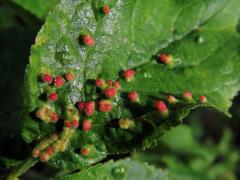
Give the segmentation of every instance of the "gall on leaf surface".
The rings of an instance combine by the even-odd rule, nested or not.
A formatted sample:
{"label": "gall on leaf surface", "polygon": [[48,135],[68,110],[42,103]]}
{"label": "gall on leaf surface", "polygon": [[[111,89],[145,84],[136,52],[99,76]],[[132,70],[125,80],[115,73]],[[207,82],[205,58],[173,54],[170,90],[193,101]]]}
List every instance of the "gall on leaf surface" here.
{"label": "gall on leaf surface", "polygon": [[[74,116],[78,116],[80,126],[86,116],[83,111],[78,111],[77,103],[95,101],[96,107],[90,115],[92,126],[90,131],[84,132],[81,126],[71,131],[66,148],[52,157],[48,162],[52,166],[70,169],[76,169],[84,167],[104,159],[109,154],[128,152],[135,149],[142,149],[155,146],[166,130],[181,123],[182,119],[188,114],[190,110],[202,106],[213,107],[229,116],[228,109],[231,104],[231,100],[236,94],[240,87],[240,77],[236,74],[240,71],[239,56],[239,35],[235,29],[238,23],[240,2],[236,0],[204,0],[179,1],[175,0],[128,1],[118,0],[110,0],[111,13],[106,16],[102,12],[102,2],[98,1],[77,0],[71,1],[62,0],[55,8],[38,35],[35,44],[32,48],[29,66],[26,71],[25,91],[26,103],[28,114],[23,127],[22,135],[26,142],[38,141],[50,134],[55,132],[64,134],[63,125],[64,120],[70,120],[69,112],[75,113]],[[60,115],[57,124],[47,124],[32,115],[37,109],[47,103]],[[54,76],[64,76],[67,72],[71,72],[75,75],[73,81],[66,81],[62,87],[58,88],[39,81],[39,75],[47,72]],[[110,99],[104,95],[104,87],[99,88],[95,86],[96,79],[110,80],[120,82],[121,86],[117,91],[117,95]],[[154,108],[153,103],[157,100],[163,100],[168,106],[168,115],[161,114]],[[132,119],[134,125],[128,129],[123,129],[118,126],[119,119]],[[94,46],[87,46],[81,41],[84,34],[90,34],[94,39]],[[111,111],[101,112],[98,108],[100,100],[111,103]],[[48,102],[43,94],[53,92],[58,93],[58,99],[53,102]],[[159,56],[164,53],[171,56],[171,64],[159,63]],[[135,73],[133,78],[129,81],[124,78],[123,72],[128,69],[133,69]],[[138,92],[139,101],[135,102],[129,101],[127,94],[134,91]],[[91,145],[91,153],[85,157],[81,155],[80,148]],[[187,91],[191,92],[193,96],[190,102],[182,99],[182,94]],[[167,99],[170,94],[178,100],[174,104],[167,104]],[[198,98],[203,95],[207,97],[207,103],[201,103]],[[112,86],[108,84],[104,86]]]}

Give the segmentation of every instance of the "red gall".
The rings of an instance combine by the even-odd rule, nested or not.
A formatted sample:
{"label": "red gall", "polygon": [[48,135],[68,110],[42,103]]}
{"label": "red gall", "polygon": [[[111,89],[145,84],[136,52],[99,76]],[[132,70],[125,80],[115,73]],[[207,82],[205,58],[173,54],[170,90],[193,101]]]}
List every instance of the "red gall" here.
{"label": "red gall", "polygon": [[72,125],[70,121],[66,120],[65,119],[64,124],[65,126],[69,128],[71,128]]}
{"label": "red gall", "polygon": [[53,147],[48,147],[47,152],[50,156],[54,153],[54,151]]}
{"label": "red gall", "polygon": [[117,81],[113,83],[113,87],[117,89],[121,88],[121,86],[120,82]]}
{"label": "red gall", "polygon": [[52,113],[51,120],[56,123],[59,119],[59,117],[57,113]]}
{"label": "red gall", "polygon": [[92,36],[88,35],[84,35],[83,37],[83,41],[85,45],[90,46],[94,46],[95,42]]}
{"label": "red gall", "polygon": [[75,76],[72,72],[67,72],[69,73],[65,74],[65,77],[67,81],[72,81],[73,80]]}
{"label": "red gall", "polygon": [[177,100],[173,95],[169,95],[168,97],[167,95],[167,100],[169,104],[174,104],[178,101]]}
{"label": "red gall", "polygon": [[76,129],[77,127],[78,129],[79,123],[76,119],[75,119],[71,122],[71,126]]}
{"label": "red gall", "polygon": [[83,131],[90,131],[92,128],[92,124],[90,120],[86,119],[84,121],[83,119],[82,125]]}
{"label": "red gall", "polygon": [[99,111],[104,112],[110,112],[112,109],[112,102],[108,100],[101,100],[99,103]]}
{"label": "red gall", "polygon": [[64,83],[64,79],[60,76],[57,76],[54,81],[54,86],[57,87],[62,87]]}
{"label": "red gall", "polygon": [[95,102],[93,101],[88,101],[90,102],[86,102],[85,105],[85,114],[88,116],[90,116],[94,113],[95,109]]}
{"label": "red gall", "polygon": [[100,88],[103,87],[104,83],[105,84],[104,80],[100,79],[98,79],[95,81],[96,87]]}
{"label": "red gall", "polygon": [[158,102],[157,100],[154,104],[154,106],[160,113],[167,114],[168,113],[168,109],[165,103],[166,102],[164,102],[160,100]]}
{"label": "red gall", "polygon": [[39,149],[35,148],[34,148],[32,152],[32,156],[35,158],[39,157],[40,152]]}
{"label": "red gall", "polygon": [[51,101],[56,101],[58,98],[58,94],[54,92],[52,94],[51,92],[48,96],[48,99]]}
{"label": "red gall", "polygon": [[206,103],[207,101],[207,97],[203,95],[199,96],[199,101],[202,103]]}
{"label": "red gall", "polygon": [[139,96],[137,92],[135,91],[128,94],[128,99],[132,102],[138,102],[139,100]]}
{"label": "red gall", "polygon": [[83,148],[80,150],[82,155],[85,156],[86,156],[90,153],[90,149],[88,148]]}
{"label": "red gall", "polygon": [[159,58],[159,60],[167,65],[169,65],[172,61],[173,59],[172,55],[161,54]]}
{"label": "red gall", "polygon": [[188,91],[187,91],[182,94],[184,95],[182,95],[184,100],[188,101],[192,101],[193,100],[192,97],[192,93]]}
{"label": "red gall", "polygon": [[42,77],[42,81],[45,83],[51,84],[53,80],[52,76],[46,73],[47,74],[43,74]]}
{"label": "red gall", "polygon": [[103,5],[102,10],[104,13],[105,14],[109,14],[110,12],[110,7],[107,5]]}
{"label": "red gall", "polygon": [[125,80],[129,81],[134,77],[135,73],[135,71],[131,69],[126,69],[128,70],[124,71],[123,75],[125,79]]}
{"label": "red gall", "polygon": [[105,91],[105,93],[106,97],[110,98],[116,96],[117,92],[115,88],[107,88]]}
{"label": "red gall", "polygon": [[44,152],[40,154],[40,160],[43,162],[45,162],[49,160],[50,158],[49,154],[46,152]]}
{"label": "red gall", "polygon": [[85,109],[85,102],[78,102],[78,104],[77,105],[79,110],[82,111]]}
{"label": "red gall", "polygon": [[163,53],[163,54],[160,55],[159,60],[163,62],[166,62],[167,60],[167,55]]}

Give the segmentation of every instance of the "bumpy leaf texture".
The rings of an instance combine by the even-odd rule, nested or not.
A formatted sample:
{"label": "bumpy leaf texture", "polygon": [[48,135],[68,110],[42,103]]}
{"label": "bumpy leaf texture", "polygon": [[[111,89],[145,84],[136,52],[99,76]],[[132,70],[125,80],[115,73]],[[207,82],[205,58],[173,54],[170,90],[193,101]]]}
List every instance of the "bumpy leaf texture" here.
{"label": "bumpy leaf texture", "polygon": [[[33,47],[29,65],[26,74],[26,102],[28,113],[23,130],[23,137],[28,143],[38,141],[43,142],[36,146],[40,151],[40,158],[44,160],[49,159],[48,163],[56,167],[71,169],[81,168],[101,160],[109,154],[127,152],[137,148],[147,148],[156,145],[165,130],[169,130],[171,126],[177,126],[191,109],[201,106],[213,107],[227,114],[232,99],[240,88],[240,76],[236,73],[240,71],[239,56],[239,35],[237,31],[240,2],[236,0],[181,0],[153,0],[149,1],[125,0],[98,1],[82,0],[62,0],[47,19],[39,34]],[[108,81],[100,88],[95,87],[95,82],[98,78],[120,82],[122,88],[118,89]],[[82,111],[78,109],[77,102],[88,102],[95,101],[95,110],[92,115],[92,108]],[[130,81],[126,81],[122,72],[130,68],[135,71],[135,75]],[[105,87],[116,89],[117,95],[113,98],[106,97]],[[137,102],[131,102],[128,97],[128,92],[136,91],[139,97]],[[163,100],[167,107],[161,106],[159,112],[152,106],[156,100]],[[178,103],[167,103],[166,95],[174,95]],[[57,123],[50,122],[52,113],[57,113],[59,117]],[[182,93],[186,91],[192,92],[193,98],[182,98]],[[207,97],[207,103],[200,103],[198,98],[201,94]],[[53,147],[54,153],[46,157],[46,152],[48,147]],[[159,59],[163,53],[167,54],[167,60],[162,63]],[[74,119],[81,125],[77,128],[70,127]],[[110,8],[110,14],[104,12],[102,7],[107,4]],[[88,132],[89,124],[83,123],[86,118],[91,121],[92,129]],[[108,105],[101,107],[98,102],[102,100],[107,100]],[[45,73],[56,79],[51,83],[52,78],[41,79]],[[58,133],[54,140],[47,138],[53,133]],[[109,112],[102,112],[104,108],[109,110],[109,102],[113,109]],[[71,80],[64,76],[69,73],[75,77]]]}
{"label": "bumpy leaf texture", "polygon": [[72,175],[59,178],[59,180],[71,180],[86,179],[93,180],[97,178],[98,179],[107,179],[112,180],[116,179],[127,180],[129,179],[134,180],[143,180],[147,179],[158,180],[169,180],[173,178],[169,173],[164,171],[160,169],[157,169],[145,163],[141,163],[128,159],[124,159],[126,160],[120,160],[115,162],[111,161],[108,162],[103,164],[99,164],[84,170],[79,173],[76,173]]}

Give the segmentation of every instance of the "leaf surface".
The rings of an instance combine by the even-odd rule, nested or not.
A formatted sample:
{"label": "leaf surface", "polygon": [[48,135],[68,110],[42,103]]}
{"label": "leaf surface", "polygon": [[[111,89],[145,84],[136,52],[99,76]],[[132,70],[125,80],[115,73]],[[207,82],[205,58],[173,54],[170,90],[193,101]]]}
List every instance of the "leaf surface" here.
{"label": "leaf surface", "polygon": [[[240,3],[236,0],[228,1],[208,0],[202,1],[198,0],[190,1],[163,0],[159,4],[159,0],[145,1],[131,1],[115,0],[108,3],[111,9],[110,15],[105,15],[102,11],[102,6],[107,2],[91,1],[66,1],[62,0],[56,7],[41,30],[33,47],[29,65],[26,74],[26,89],[27,107],[29,114],[26,119],[22,135],[27,142],[38,141],[50,134],[56,132],[60,133],[60,139],[65,140],[63,132],[68,128],[62,128],[64,120],[69,118],[68,112],[69,108],[80,117],[80,128],[71,131],[67,151],[55,154],[48,162],[52,165],[69,169],[82,168],[100,160],[113,153],[127,152],[138,148],[142,149],[156,145],[163,134],[173,126],[178,125],[191,109],[201,106],[211,106],[227,114],[228,109],[231,104],[230,101],[240,88],[239,77],[236,73],[240,70],[239,59],[239,36],[236,31],[239,15]],[[98,110],[98,101],[106,98],[94,84],[95,78],[101,78],[105,80],[118,80],[122,86],[116,98],[111,99],[113,108],[109,114],[97,111],[90,117],[94,128],[88,132],[83,132],[81,124],[87,118],[85,114],[76,110],[75,106],[80,101],[95,101]],[[57,88],[52,85],[47,85],[39,80],[42,74],[48,73],[54,76],[63,76],[69,72],[73,72],[76,78],[72,81],[66,81],[61,88]],[[52,123],[47,124],[35,117],[35,113],[38,109],[46,104],[55,110],[61,118],[56,125]],[[166,100],[166,95],[173,94],[178,100],[177,105],[168,105],[169,115],[166,119],[152,107],[155,100]],[[171,66],[160,63],[157,59],[163,53],[171,54],[173,58]],[[135,77],[129,82],[124,80],[122,72],[130,67],[136,71]],[[119,120],[128,118],[134,122],[134,127],[127,129],[119,128]],[[95,45],[90,47],[83,44],[82,37],[86,33],[95,39]],[[139,95],[139,103],[131,103],[126,96],[132,91],[137,91]],[[56,92],[59,96],[57,102],[48,102],[45,94],[50,92]],[[181,94],[185,91],[192,91],[194,101],[189,102],[182,99]],[[92,154],[86,157],[79,153],[84,146],[91,146]],[[205,95],[208,100],[207,104],[198,103],[198,96]]]}
{"label": "leaf surface", "polygon": [[145,163],[141,163],[129,159],[125,159],[125,160],[114,161],[110,161],[106,163],[93,166],[87,169],[82,170],[80,173],[76,173],[72,175],[61,177],[63,178],[57,178],[55,179],[64,180],[68,180],[87,179],[91,180],[98,179],[106,179],[106,178],[110,180],[118,179],[125,180],[129,179],[136,180],[143,180],[147,179],[158,180],[168,180],[172,179],[170,174],[160,169],[157,169]]}

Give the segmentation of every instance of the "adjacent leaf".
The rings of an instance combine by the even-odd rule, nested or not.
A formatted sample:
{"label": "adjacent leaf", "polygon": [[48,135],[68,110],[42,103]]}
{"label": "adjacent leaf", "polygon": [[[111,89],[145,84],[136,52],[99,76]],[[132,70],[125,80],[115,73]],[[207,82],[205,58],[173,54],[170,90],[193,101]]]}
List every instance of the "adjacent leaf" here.
{"label": "adjacent leaf", "polygon": [[15,17],[14,17],[16,14],[16,10],[9,5],[10,4],[5,3],[1,3],[0,8],[0,27],[3,28],[7,28],[12,26],[16,24],[17,23]]}
{"label": "adjacent leaf", "polygon": [[42,22],[38,22],[40,21],[34,17],[36,16],[33,16],[27,12],[23,9],[17,6],[9,1],[1,1],[0,6],[0,28],[2,29],[21,26],[34,26],[42,24]]}
{"label": "adjacent leaf", "polygon": [[27,0],[14,0],[17,4],[21,6],[35,15],[39,18],[43,18],[48,14],[49,10],[55,6],[57,4],[58,0]]}
{"label": "adjacent leaf", "polygon": [[157,167],[164,167],[168,169],[171,173],[171,175],[175,175],[180,178],[188,180],[195,179],[219,179],[223,178],[228,179],[236,179],[234,172],[237,168],[238,154],[238,150],[231,145],[232,137],[230,129],[225,129],[222,137],[218,143],[214,143],[212,138],[208,137],[203,139],[202,138],[200,143],[198,138],[194,138],[194,129],[186,125],[181,125],[175,128],[174,128],[168,133],[163,136],[161,140],[161,144],[156,148],[149,151],[140,151],[134,154],[132,158],[141,162],[146,162]]}
{"label": "adjacent leaf", "polygon": [[156,169],[152,166],[147,165],[149,164],[144,163],[140,163],[129,159],[125,159],[125,160],[114,161],[110,161],[106,163],[93,166],[87,169],[82,170],[80,173],[76,173],[72,175],[61,177],[55,179],[68,180],[89,179],[89,180],[100,179],[107,179],[112,180],[116,179],[127,180],[129,179],[134,180],[143,180],[147,179],[158,180],[168,180],[172,179],[171,175],[167,172],[164,171],[160,169]]}
{"label": "adjacent leaf", "polygon": [[[201,106],[211,106],[227,114],[231,99],[240,88],[239,77],[236,72],[240,71],[239,58],[239,36],[236,31],[239,15],[240,3],[236,0],[229,1],[207,0],[185,0],[181,1],[173,0],[131,1],[115,0],[108,2],[111,11],[109,15],[102,13],[102,7],[107,2],[82,0],[66,1],[62,0],[56,7],[41,30],[33,47],[29,65],[26,74],[26,94],[28,114],[22,134],[26,142],[40,141],[40,156],[43,161],[48,147],[53,146],[56,151],[48,162],[53,166],[69,169],[82,168],[105,158],[108,154],[126,152],[139,148],[145,148],[155,146],[163,134],[173,126],[178,125],[191,109]],[[94,82],[98,77],[107,80],[120,81],[122,86],[118,93],[116,98],[111,99],[113,110],[109,113],[97,111],[90,117],[76,108],[78,102],[95,101],[97,110],[99,101],[107,98],[101,90],[95,86]],[[165,117],[153,108],[153,102],[160,99],[165,101],[168,94],[174,95],[178,100],[177,105],[168,105],[169,116]],[[44,83],[41,79],[43,74],[63,77],[68,73],[74,74],[74,80],[70,81],[65,79],[62,87],[57,87],[52,84]],[[164,52],[173,55],[172,66],[168,66],[158,62],[155,58]],[[131,81],[125,81],[121,72],[132,67],[137,73]],[[136,90],[139,94],[139,103],[133,103],[128,100],[127,93]],[[86,117],[91,119],[93,127],[91,131],[85,132],[81,125]],[[185,91],[192,91],[194,100],[188,101],[182,99],[181,94]],[[90,42],[93,37],[96,44],[92,47],[83,43],[83,38],[87,33],[90,37]],[[58,113],[60,120],[55,124],[50,122],[49,113]],[[196,99],[201,95],[206,95],[208,100],[208,104],[202,104]],[[79,129],[69,128],[68,121],[80,122]],[[47,98],[53,92],[58,94],[58,99],[53,102]],[[50,140],[50,134],[59,133],[57,140]],[[121,118],[128,125],[119,125]],[[82,149],[90,155],[84,155]]]}

